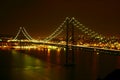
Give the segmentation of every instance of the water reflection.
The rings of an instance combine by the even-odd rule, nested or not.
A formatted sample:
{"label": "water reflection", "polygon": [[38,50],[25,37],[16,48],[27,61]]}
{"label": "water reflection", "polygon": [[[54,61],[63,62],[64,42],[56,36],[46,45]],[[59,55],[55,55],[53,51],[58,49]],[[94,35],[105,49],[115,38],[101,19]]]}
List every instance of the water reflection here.
{"label": "water reflection", "polygon": [[116,67],[118,69],[120,69],[120,56],[117,56],[117,60]]}
{"label": "water reflection", "polygon": [[[120,68],[120,58],[119,56],[107,55],[103,53],[99,53],[95,51],[87,51],[80,48],[76,48],[75,51],[75,66],[70,67],[66,67],[64,66],[65,62],[65,50],[61,48],[56,49],[40,48],[41,49],[33,50],[25,50],[21,51],[13,50],[1,50],[0,53],[0,80],[96,80],[97,77],[99,77],[103,78],[109,73],[115,69]],[[71,59],[71,58],[72,57],[68,58]],[[71,52],[70,50],[69,52]]]}

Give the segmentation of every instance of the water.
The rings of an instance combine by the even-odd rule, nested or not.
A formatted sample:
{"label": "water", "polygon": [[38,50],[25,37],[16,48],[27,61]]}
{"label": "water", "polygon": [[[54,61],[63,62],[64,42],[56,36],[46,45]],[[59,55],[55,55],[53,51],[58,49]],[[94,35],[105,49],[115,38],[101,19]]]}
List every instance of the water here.
{"label": "water", "polygon": [[[76,49],[75,52],[75,65],[73,66],[65,66],[65,54],[64,49],[58,49],[54,50],[50,49],[41,49],[37,50],[27,50],[23,51],[11,50],[0,50],[0,80],[96,80],[98,77],[103,78],[109,73],[116,69],[119,69],[120,67],[120,56],[101,54],[97,55],[97,53],[92,51],[85,51],[80,49]],[[69,61],[71,60],[71,56],[69,56]]]}

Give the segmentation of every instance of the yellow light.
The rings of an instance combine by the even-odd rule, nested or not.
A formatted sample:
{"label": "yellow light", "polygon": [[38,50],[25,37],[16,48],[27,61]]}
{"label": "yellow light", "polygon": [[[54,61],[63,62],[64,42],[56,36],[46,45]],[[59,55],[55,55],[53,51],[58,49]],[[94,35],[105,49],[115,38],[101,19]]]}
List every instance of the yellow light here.
{"label": "yellow light", "polygon": [[98,55],[99,55],[99,52],[95,53]]}
{"label": "yellow light", "polygon": [[48,48],[53,49],[57,49],[59,47],[55,46],[48,46]]}

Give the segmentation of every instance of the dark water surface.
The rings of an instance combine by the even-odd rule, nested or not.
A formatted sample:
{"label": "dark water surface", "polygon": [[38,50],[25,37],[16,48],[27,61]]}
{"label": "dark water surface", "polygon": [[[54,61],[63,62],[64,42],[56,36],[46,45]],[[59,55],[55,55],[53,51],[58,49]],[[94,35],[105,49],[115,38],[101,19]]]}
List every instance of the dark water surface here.
{"label": "dark water surface", "polygon": [[[27,50],[23,51],[11,50],[0,50],[0,80],[96,80],[97,77],[103,78],[109,73],[116,69],[119,69],[120,67],[120,57],[118,56],[112,55],[108,55],[100,53],[98,56],[96,52],[86,51],[85,51],[78,49],[75,50],[75,65],[73,66],[64,66],[65,62],[65,54],[64,50],[56,49],[58,50],[45,49],[41,49],[39,50]],[[71,57],[68,58],[71,60]]]}

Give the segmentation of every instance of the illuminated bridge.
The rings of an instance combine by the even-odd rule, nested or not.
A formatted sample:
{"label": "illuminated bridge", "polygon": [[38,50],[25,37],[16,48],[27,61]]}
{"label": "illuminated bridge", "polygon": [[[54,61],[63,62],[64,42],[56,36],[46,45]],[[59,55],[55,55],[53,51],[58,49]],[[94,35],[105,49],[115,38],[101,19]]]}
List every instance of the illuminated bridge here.
{"label": "illuminated bridge", "polygon": [[[12,40],[8,40],[8,42],[13,43],[15,43],[14,48],[17,46],[25,46],[32,47],[32,46],[36,47],[35,43],[36,45],[40,44],[56,46],[65,47],[73,46],[76,47],[80,47],[96,49],[100,49],[100,50],[102,49],[107,50],[118,51],[120,50],[120,46],[119,39],[118,39],[114,37],[108,37],[110,38],[103,36],[103,35],[96,32],[92,30],[85,26],[80,22],[73,17],[72,18],[66,17],[66,18],[59,26],[54,32],[44,39],[42,40],[36,40],[31,37],[28,33],[24,27],[20,27],[20,29],[19,29],[17,34],[16,35]],[[56,38],[58,37],[59,40],[58,41],[54,41],[55,37]],[[59,39],[59,36],[62,36],[63,39]],[[23,36],[25,37],[23,40]]]}

